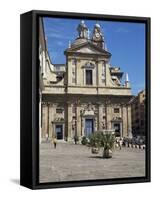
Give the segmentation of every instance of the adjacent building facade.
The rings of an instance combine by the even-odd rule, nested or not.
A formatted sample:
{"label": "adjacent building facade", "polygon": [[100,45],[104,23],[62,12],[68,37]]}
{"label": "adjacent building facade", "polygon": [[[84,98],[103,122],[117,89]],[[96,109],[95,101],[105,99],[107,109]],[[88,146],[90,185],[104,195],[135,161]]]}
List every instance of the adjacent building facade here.
{"label": "adjacent building facade", "polygon": [[146,131],[145,126],[145,99],[146,97],[145,90],[144,90],[140,92],[139,91],[138,95],[133,98],[131,102],[132,116],[132,130],[133,136],[145,136],[145,129]]}
{"label": "adjacent building facade", "polygon": [[[50,138],[55,137],[59,140],[71,141],[76,135],[80,140],[83,136],[87,137],[95,131],[100,130],[106,130],[115,129],[116,136],[127,137],[131,131],[131,106],[129,102],[132,97],[130,83],[128,79],[128,74],[126,74],[125,82],[123,85],[121,81],[123,74],[119,67],[112,67],[109,63],[111,57],[111,53],[107,51],[103,34],[100,26],[98,23],[94,24],[93,32],[90,38],[88,28],[83,20],[80,22],[77,28],[78,36],[73,43],[69,43],[69,47],[63,51],[66,57],[66,63],[62,64],[53,65],[50,59],[47,48],[43,27],[43,21],[40,19],[40,47],[39,51],[40,59],[40,74],[41,72],[40,81],[41,86],[40,99],[40,132],[41,140],[43,140],[46,136]],[[44,46],[42,43],[43,40]]]}

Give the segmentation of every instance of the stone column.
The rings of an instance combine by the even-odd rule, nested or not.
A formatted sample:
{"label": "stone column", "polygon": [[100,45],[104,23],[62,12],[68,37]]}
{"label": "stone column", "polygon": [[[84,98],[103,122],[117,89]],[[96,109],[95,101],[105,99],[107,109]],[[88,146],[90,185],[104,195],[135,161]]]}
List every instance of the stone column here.
{"label": "stone column", "polygon": [[102,119],[103,113],[102,108],[103,110],[103,105],[99,103],[98,106],[98,130],[102,130]]}
{"label": "stone column", "polygon": [[49,137],[49,108],[50,104],[48,102],[47,105],[47,133]]}
{"label": "stone column", "polygon": [[81,136],[81,122],[80,109],[80,105],[78,104],[76,108],[76,127],[77,125],[76,132],[77,130],[77,135],[79,138],[80,140]]}
{"label": "stone column", "polygon": [[101,84],[102,82],[102,61],[98,61],[97,64],[97,72],[98,70],[97,76],[98,74],[97,81],[99,82],[97,82],[99,87],[100,86],[103,84]]}
{"label": "stone column", "polygon": [[132,106],[128,105],[127,110],[127,117],[128,121],[127,119],[127,125],[128,129],[127,130],[128,136],[131,136],[131,135],[128,135],[131,133],[132,135],[132,122],[131,119],[132,121],[131,116],[131,107]]}
{"label": "stone column", "polygon": [[92,119],[94,120],[93,123],[94,127],[94,131],[97,131],[98,129],[98,115],[97,115]]}
{"label": "stone column", "polygon": [[82,115],[81,120],[81,136],[84,136],[84,117]]}
{"label": "stone column", "polygon": [[42,133],[41,138],[45,138],[45,135],[48,134],[48,105],[45,103],[43,103],[42,108]]}
{"label": "stone column", "polygon": [[76,72],[76,83],[77,85],[81,85],[82,81],[80,80],[82,79],[81,72],[81,62],[78,60],[76,60],[75,70]]}
{"label": "stone column", "polygon": [[92,85],[95,85],[96,87],[97,83],[97,67],[93,68],[92,69]]}
{"label": "stone column", "polygon": [[[98,86],[105,86],[106,85],[105,81],[106,83],[106,66],[105,61],[99,61],[97,67],[98,65]],[[103,79],[102,80],[103,76],[104,74],[104,82],[102,81]]]}
{"label": "stone column", "polygon": [[85,75],[85,68],[82,68],[83,76],[83,86],[87,85],[86,84]]}
{"label": "stone column", "polygon": [[128,132],[126,131],[128,130],[127,127],[127,109],[126,105],[123,105],[122,108],[122,112],[123,126],[123,131],[121,136],[123,137],[127,137]]}
{"label": "stone column", "polygon": [[72,83],[72,60],[68,58],[67,63],[67,77],[68,85],[71,85]]}
{"label": "stone column", "polygon": [[111,125],[112,115],[113,117],[112,112],[112,105],[111,104],[107,104],[106,107],[106,124],[107,122],[106,126],[107,124],[107,129],[112,129]]}
{"label": "stone column", "polygon": [[65,109],[65,136],[68,141],[71,141],[72,139],[72,106],[70,102],[68,102],[67,104],[66,102]]}
{"label": "stone column", "polygon": [[54,138],[55,133],[54,132],[54,127],[53,129],[54,124],[52,123],[54,119],[54,116],[53,115],[55,112],[53,104],[50,104],[49,107],[49,137],[51,140],[53,136]]}
{"label": "stone column", "polygon": [[55,123],[53,122],[56,118],[56,112],[57,104],[56,103],[52,103],[51,105],[50,112],[50,118],[51,132],[51,136],[52,138],[56,136],[56,134]]}

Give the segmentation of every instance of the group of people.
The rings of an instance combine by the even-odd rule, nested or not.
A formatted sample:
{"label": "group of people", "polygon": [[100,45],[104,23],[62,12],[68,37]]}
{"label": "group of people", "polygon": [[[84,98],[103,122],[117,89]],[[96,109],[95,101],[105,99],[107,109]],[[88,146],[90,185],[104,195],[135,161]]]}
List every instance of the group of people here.
{"label": "group of people", "polygon": [[[53,143],[55,150],[57,146],[57,137],[55,136],[54,135],[51,142]],[[74,136],[74,143],[77,144],[78,142],[78,137],[76,136]],[[49,136],[50,135],[46,134],[46,142],[49,142]]]}
{"label": "group of people", "polygon": [[123,138],[121,136],[120,139],[116,139],[116,146],[119,147],[120,151],[122,148],[123,142]]}
{"label": "group of people", "polygon": [[[120,151],[122,148],[123,142],[123,138],[121,137],[118,139],[117,137],[116,142],[116,146],[119,147]],[[53,143],[55,150],[57,146],[57,139],[55,135],[52,139],[52,143]],[[78,140],[78,138],[74,137],[74,143],[77,144]],[[46,136],[46,142],[50,141],[49,140],[49,138],[47,134]]]}

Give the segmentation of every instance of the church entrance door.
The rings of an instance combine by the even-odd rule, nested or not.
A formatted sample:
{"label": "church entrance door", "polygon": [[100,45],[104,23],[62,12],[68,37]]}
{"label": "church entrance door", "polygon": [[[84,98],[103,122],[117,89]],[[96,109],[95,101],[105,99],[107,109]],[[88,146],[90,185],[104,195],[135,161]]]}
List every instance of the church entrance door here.
{"label": "church entrance door", "polygon": [[63,138],[63,125],[56,125],[56,136],[58,140],[62,140]]}
{"label": "church entrance door", "polygon": [[119,125],[122,125],[118,122],[117,122],[113,124],[113,128],[115,129],[115,135],[116,137],[120,137],[121,135],[121,126]]}
{"label": "church entrance door", "polygon": [[85,119],[85,135],[86,137],[90,136],[93,132],[93,119]]}

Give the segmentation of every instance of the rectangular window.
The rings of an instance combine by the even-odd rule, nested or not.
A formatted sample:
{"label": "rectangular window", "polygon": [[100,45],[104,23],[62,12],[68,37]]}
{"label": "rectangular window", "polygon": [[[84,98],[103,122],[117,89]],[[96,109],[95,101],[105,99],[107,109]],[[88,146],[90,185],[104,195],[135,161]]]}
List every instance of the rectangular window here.
{"label": "rectangular window", "polygon": [[119,108],[114,108],[114,113],[119,113]]}
{"label": "rectangular window", "polygon": [[86,85],[92,85],[92,70],[86,70]]}
{"label": "rectangular window", "polygon": [[56,113],[63,113],[63,109],[61,108],[57,108],[56,111]]}

